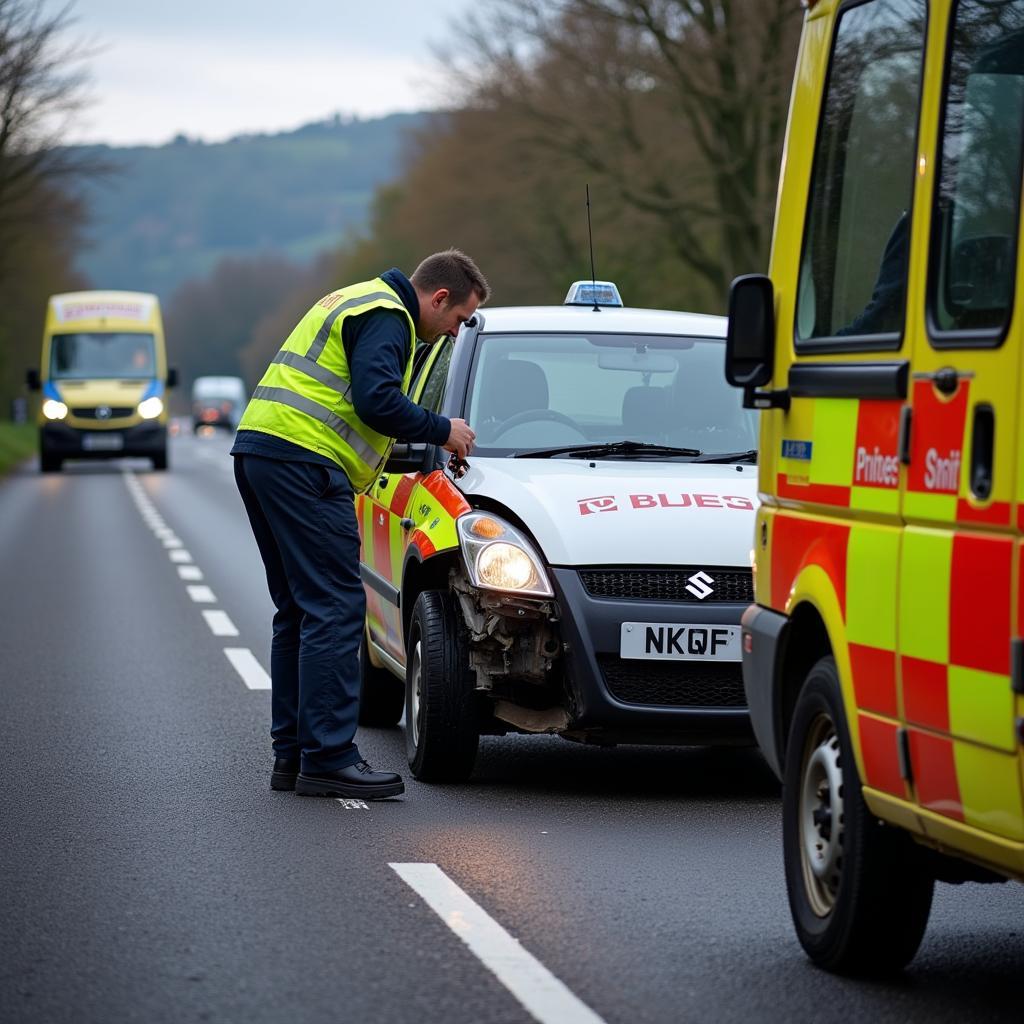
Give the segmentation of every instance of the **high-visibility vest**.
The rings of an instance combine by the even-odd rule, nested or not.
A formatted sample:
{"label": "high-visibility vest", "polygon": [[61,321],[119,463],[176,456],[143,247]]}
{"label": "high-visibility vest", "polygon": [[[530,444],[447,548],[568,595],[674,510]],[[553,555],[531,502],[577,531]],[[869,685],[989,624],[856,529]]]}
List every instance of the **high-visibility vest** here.
{"label": "high-visibility vest", "polygon": [[287,338],[255,390],[237,429],[271,434],[332,459],[345,470],[356,492],[368,491],[386,461],[395,440],[367,426],[357,415],[351,399],[351,374],[341,337],[346,317],[360,315],[376,308],[396,310],[406,318],[409,334],[408,357],[401,390],[407,393],[411,378],[416,337],[414,321],[394,289],[378,278],[330,293],[313,306]]}

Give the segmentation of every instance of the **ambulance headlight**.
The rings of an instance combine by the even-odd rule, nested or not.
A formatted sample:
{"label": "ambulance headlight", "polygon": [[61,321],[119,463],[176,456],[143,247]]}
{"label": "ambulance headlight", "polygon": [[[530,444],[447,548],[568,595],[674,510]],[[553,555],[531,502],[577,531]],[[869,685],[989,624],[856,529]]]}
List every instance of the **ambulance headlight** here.
{"label": "ambulance headlight", "polygon": [[164,406],[161,398],[154,396],[140,402],[137,410],[139,415],[144,419],[153,419],[159,416],[163,412]]}
{"label": "ambulance headlight", "polygon": [[484,513],[471,513],[457,519],[457,527],[471,582],[480,588],[546,597],[554,596],[540,557],[528,539],[517,529],[498,517]]}
{"label": "ambulance headlight", "polygon": [[42,404],[42,412],[45,417],[50,420],[62,420],[68,415],[68,408],[66,404],[60,401],[48,399]]}

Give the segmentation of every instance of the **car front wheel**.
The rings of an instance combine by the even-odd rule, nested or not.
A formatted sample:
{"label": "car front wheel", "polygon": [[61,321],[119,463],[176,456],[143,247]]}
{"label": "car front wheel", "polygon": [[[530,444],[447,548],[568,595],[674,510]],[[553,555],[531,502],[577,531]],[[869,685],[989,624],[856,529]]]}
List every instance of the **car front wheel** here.
{"label": "car front wheel", "polygon": [[899,970],[913,958],[923,937],[931,907],[934,883],[909,835],[874,818],[863,799],[833,657],[819,659],[808,675],[796,703],[787,747],[783,793],[783,833],[786,879],[791,911],[800,943],[814,963],[840,973],[877,975]]}
{"label": "car front wheel", "polygon": [[468,662],[467,637],[455,602],[448,592],[426,591],[419,596],[414,607],[407,652],[406,699],[406,746],[410,766],[415,777],[422,781],[463,781],[470,776],[475,762],[479,741],[474,685]]}

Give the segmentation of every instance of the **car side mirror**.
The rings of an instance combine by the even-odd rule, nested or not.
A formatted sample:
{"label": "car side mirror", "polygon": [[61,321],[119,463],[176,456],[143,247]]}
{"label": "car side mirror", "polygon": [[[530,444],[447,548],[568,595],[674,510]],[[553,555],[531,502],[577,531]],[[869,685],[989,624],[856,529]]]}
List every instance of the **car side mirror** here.
{"label": "car side mirror", "polygon": [[175,368],[169,368],[167,372],[166,385],[169,388],[176,388],[178,385],[178,370]]}
{"label": "car side mirror", "polygon": [[39,369],[28,369],[26,373],[26,383],[29,390],[34,391],[38,391],[42,388]]}
{"label": "car side mirror", "polygon": [[385,474],[400,474],[424,471],[427,450],[429,446],[425,443],[411,443],[399,441],[395,443],[384,468]]}
{"label": "car side mirror", "polygon": [[757,389],[769,383],[773,375],[775,342],[774,291],[771,279],[764,274],[738,276],[732,283],[729,299],[725,365],[725,376],[729,384],[744,389],[744,406],[748,408],[788,408],[789,398],[787,391],[758,392]]}

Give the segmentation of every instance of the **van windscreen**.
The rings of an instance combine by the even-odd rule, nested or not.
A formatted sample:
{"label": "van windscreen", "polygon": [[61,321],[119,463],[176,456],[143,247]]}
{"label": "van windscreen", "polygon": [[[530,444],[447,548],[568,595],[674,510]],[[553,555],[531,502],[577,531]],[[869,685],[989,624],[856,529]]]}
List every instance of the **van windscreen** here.
{"label": "van windscreen", "polygon": [[83,379],[106,378],[139,379],[152,378],[156,373],[154,336],[150,333],[128,332],[119,333],[95,332],[78,332],[52,336],[50,377],[56,379]]}

